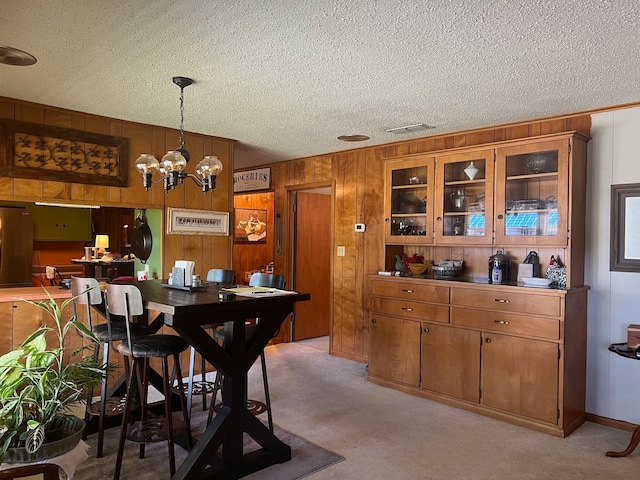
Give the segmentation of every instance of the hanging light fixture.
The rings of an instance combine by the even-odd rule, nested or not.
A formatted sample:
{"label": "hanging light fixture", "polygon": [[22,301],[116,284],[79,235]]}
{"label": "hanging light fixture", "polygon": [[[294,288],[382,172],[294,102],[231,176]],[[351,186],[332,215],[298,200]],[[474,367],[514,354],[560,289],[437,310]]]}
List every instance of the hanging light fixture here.
{"label": "hanging light fixture", "polygon": [[[173,83],[180,87],[180,144],[178,148],[167,152],[160,162],[151,154],[142,154],[136,161],[136,167],[143,177],[143,185],[146,191],[155,183],[162,181],[165,194],[183,182],[185,178],[190,178],[202,188],[203,193],[214,190],[216,176],[222,171],[223,165],[216,156],[206,156],[195,166],[196,175],[188,173],[184,170],[191,156],[184,146],[184,88],[194,83],[191,78],[177,76],[172,78]],[[162,174],[162,178],[154,182],[152,178],[156,170]]]}

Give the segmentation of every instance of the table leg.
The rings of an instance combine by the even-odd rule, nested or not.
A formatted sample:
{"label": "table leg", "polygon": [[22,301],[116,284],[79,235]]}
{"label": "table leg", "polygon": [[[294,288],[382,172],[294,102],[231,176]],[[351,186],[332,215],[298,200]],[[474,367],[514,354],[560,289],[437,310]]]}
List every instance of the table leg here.
{"label": "table leg", "polygon": [[635,449],[640,443],[640,426],[635,428],[632,434],[629,445],[625,450],[620,452],[610,451],[606,452],[606,456],[611,457],[617,458],[621,457],[625,457],[632,453]]}
{"label": "table leg", "polygon": [[[247,377],[248,371],[292,309],[291,305],[270,308],[268,312],[257,312],[253,309],[233,314],[225,323],[225,348],[218,345],[211,336],[203,334],[202,326],[213,323],[211,319],[200,319],[201,325],[194,324],[193,319],[170,319],[171,326],[194,346],[198,352],[202,355],[224,375],[223,393],[223,405],[172,479],[227,478],[239,478],[274,464],[286,462],[291,459],[291,448],[281,441],[258,419],[248,410],[245,401],[247,393]],[[257,316],[263,317],[249,339],[245,339],[246,328],[243,320]],[[249,453],[243,453],[244,432],[252,437],[261,448]]]}

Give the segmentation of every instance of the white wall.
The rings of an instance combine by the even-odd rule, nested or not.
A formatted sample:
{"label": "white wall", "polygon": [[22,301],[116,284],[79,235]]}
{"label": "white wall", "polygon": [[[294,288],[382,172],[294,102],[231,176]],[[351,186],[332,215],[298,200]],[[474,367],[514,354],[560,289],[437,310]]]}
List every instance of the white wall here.
{"label": "white wall", "polygon": [[589,295],[587,362],[587,388],[586,409],[588,413],[633,423],[640,423],[640,361],[624,358],[608,351],[609,344],[626,341],[628,323],[640,323],[640,273],[613,272],[609,271],[611,184],[640,183],[640,108],[631,108],[593,115],[588,155],[589,175],[587,221],[586,284],[592,286]]}

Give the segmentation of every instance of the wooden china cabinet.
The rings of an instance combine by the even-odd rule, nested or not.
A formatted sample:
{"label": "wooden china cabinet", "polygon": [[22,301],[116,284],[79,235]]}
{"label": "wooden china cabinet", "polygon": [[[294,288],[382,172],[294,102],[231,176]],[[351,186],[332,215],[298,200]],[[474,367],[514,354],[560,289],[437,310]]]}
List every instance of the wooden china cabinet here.
{"label": "wooden china cabinet", "polygon": [[[586,380],[586,316],[588,287],[584,285],[584,253],[586,177],[586,146],[589,139],[572,131],[566,133],[388,159],[386,163],[385,204],[385,270],[394,270],[394,255],[418,252],[427,259],[445,255],[464,261],[464,277],[438,280],[428,275],[369,276],[370,310],[369,380],[373,382],[558,436],[566,436],[584,423]],[[567,288],[534,288],[512,280],[499,285],[488,284],[487,257],[497,249],[522,255],[531,250],[564,258],[567,269]]]}

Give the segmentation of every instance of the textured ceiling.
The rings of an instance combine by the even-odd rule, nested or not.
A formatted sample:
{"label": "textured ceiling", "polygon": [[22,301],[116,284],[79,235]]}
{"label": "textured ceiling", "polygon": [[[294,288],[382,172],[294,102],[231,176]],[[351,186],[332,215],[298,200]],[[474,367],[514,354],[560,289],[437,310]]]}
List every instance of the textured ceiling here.
{"label": "textured ceiling", "polygon": [[[179,88],[170,81],[174,75],[191,77],[197,82],[185,90],[185,130],[236,139],[236,168],[453,131],[595,109],[640,101],[640,2],[636,0],[494,0],[228,0],[128,0],[2,0],[0,20],[0,43],[28,51],[39,60],[31,67],[0,66],[0,95],[128,120],[177,128],[179,124]],[[433,125],[436,129],[404,135],[387,134],[384,129],[418,123]],[[349,145],[335,138],[344,134],[367,134],[371,140]]]}

